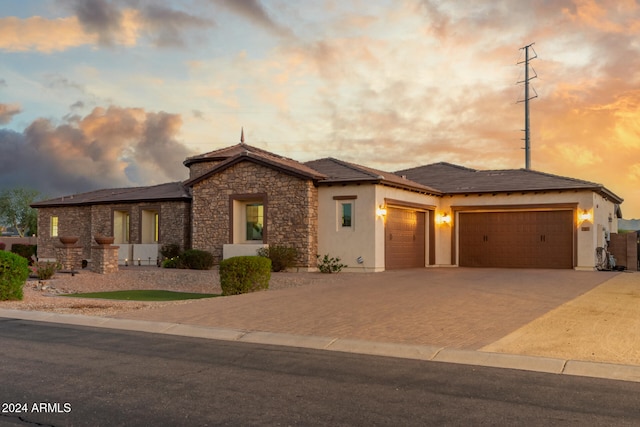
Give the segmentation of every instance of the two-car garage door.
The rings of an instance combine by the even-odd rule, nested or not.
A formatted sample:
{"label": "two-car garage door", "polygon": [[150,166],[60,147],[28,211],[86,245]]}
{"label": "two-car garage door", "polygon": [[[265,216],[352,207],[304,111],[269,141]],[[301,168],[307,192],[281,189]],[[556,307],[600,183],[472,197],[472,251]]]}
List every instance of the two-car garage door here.
{"label": "two-car garage door", "polygon": [[483,212],[460,212],[458,217],[459,265],[469,267],[558,268],[573,268],[574,224],[574,213],[570,210],[552,211]]}

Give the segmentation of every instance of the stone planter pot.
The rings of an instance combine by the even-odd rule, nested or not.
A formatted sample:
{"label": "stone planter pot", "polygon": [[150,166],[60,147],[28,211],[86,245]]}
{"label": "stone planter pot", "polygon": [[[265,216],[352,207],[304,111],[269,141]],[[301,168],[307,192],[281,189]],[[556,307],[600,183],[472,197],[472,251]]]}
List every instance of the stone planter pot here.
{"label": "stone planter pot", "polygon": [[114,240],[114,237],[104,236],[95,236],[94,238],[98,245],[109,245],[113,244]]}
{"label": "stone planter pot", "polygon": [[72,245],[76,243],[79,239],[79,237],[75,236],[60,236],[59,239],[62,244],[67,245]]}

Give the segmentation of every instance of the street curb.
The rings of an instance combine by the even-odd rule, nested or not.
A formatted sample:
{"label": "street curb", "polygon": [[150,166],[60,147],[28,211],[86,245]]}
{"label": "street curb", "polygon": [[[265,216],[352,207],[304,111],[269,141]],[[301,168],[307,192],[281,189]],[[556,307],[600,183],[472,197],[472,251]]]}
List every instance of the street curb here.
{"label": "street curb", "polygon": [[533,356],[454,349],[424,345],[399,344],[348,339],[313,336],[304,336],[272,332],[239,330],[235,329],[173,323],[86,316],[80,315],[6,309],[0,309],[0,318],[4,318],[132,331],[163,334],[198,338],[303,348],[419,360],[531,371],[537,372],[627,381],[640,382],[640,366],[570,360]]}

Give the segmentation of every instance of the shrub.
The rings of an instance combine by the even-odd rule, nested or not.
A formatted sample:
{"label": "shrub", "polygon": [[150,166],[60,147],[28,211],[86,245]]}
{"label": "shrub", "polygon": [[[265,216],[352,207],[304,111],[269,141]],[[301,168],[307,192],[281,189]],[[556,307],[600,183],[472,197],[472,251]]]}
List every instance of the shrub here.
{"label": "shrub", "polygon": [[257,253],[260,256],[268,258],[271,260],[271,271],[276,272],[283,271],[296,265],[294,264],[298,255],[298,251],[292,247],[274,245],[270,245],[269,247],[260,248]]}
{"label": "shrub", "polygon": [[200,270],[207,270],[212,268],[214,263],[213,255],[209,252],[201,250],[194,249],[190,249],[182,253],[178,258],[178,267],[180,268]]}
{"label": "shrub", "polygon": [[178,268],[179,257],[174,257],[172,258],[166,259],[162,261],[162,267],[165,268]]}
{"label": "shrub", "polygon": [[30,268],[33,273],[41,280],[46,280],[50,279],[54,276],[57,271],[61,270],[62,266],[59,262],[48,262],[35,262]]}
{"label": "shrub", "polygon": [[340,263],[340,257],[334,257],[336,258],[330,257],[326,253],[321,259],[319,254],[317,257],[318,259],[317,267],[321,273],[336,273],[340,272],[343,268],[347,267],[347,265]]}
{"label": "shrub", "polygon": [[0,251],[3,250],[5,250],[6,246],[7,245],[3,242],[0,242]]}
{"label": "shrub", "polygon": [[15,253],[15,254],[19,255],[28,260],[28,264],[31,265],[33,262],[33,257],[36,255],[37,247],[36,245],[22,244],[14,243],[11,248],[11,252]]}
{"label": "shrub", "polygon": [[22,300],[23,296],[23,286],[29,275],[28,263],[25,258],[10,252],[2,251],[0,254],[0,300]]}
{"label": "shrub", "polygon": [[169,259],[178,257],[179,256],[181,251],[179,245],[174,243],[171,243],[162,245],[160,250],[160,254],[165,258],[169,258]]}
{"label": "shrub", "polygon": [[271,275],[271,262],[268,258],[259,256],[238,256],[221,261],[220,266],[220,281],[223,295],[233,295],[247,293],[267,289]]}

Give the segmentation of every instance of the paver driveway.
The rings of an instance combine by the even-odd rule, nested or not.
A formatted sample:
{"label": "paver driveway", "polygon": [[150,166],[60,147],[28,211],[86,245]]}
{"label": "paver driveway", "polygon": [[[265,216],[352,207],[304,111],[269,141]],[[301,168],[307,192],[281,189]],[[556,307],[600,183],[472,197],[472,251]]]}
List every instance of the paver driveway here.
{"label": "paver driveway", "polygon": [[328,276],[326,281],[314,276],[313,284],[289,289],[194,301],[134,312],[124,312],[113,317],[302,335],[345,338],[395,343],[420,344],[475,350],[495,341],[564,303],[575,298],[611,278],[615,273],[559,270],[429,268],[391,271],[370,274],[344,273]]}

